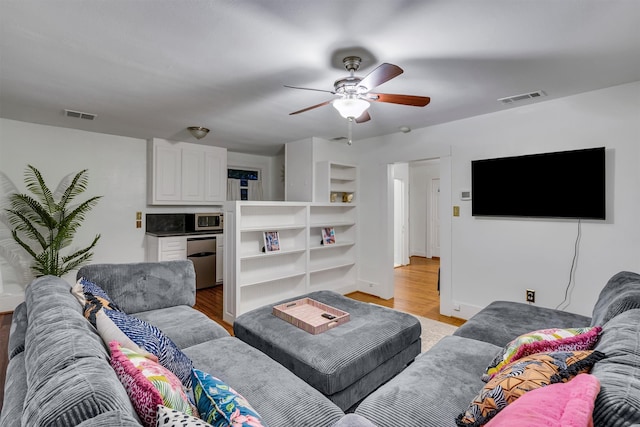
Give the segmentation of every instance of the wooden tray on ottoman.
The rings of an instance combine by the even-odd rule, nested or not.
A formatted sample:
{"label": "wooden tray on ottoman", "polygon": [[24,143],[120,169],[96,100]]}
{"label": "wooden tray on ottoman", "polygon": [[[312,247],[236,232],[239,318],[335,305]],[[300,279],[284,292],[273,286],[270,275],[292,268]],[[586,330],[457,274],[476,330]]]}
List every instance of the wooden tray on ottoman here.
{"label": "wooden tray on ottoman", "polygon": [[[340,310],[309,298],[304,298],[297,300],[288,302],[273,307],[272,313],[276,316],[311,334],[319,334],[339,325],[343,324],[349,321],[350,317],[349,313]],[[325,314],[336,317],[330,319],[321,315]]]}

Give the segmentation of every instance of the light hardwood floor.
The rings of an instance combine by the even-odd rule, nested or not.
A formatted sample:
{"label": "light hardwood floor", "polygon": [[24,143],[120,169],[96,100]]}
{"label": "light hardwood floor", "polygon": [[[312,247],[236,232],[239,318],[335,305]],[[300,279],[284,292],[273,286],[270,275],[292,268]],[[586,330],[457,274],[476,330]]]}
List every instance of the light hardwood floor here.
{"label": "light hardwood floor", "polygon": [[437,285],[440,262],[437,258],[432,259],[420,257],[411,257],[410,265],[394,268],[394,298],[387,300],[361,292],[356,292],[346,295],[361,301],[374,303],[456,326],[462,325],[466,320],[458,318],[441,315],[439,311],[440,306]]}
{"label": "light hardwood floor", "polygon": [[[394,298],[387,300],[361,292],[346,294],[351,298],[361,301],[374,303],[454,325],[459,326],[465,322],[463,319],[439,315],[439,295],[437,289],[437,284],[439,260],[419,257],[411,257],[411,265],[399,267],[394,270],[395,290]],[[232,327],[222,320],[223,305],[222,292],[222,285],[211,288],[198,290],[196,296],[196,308],[227,329],[233,335]],[[0,410],[2,405],[7,362],[7,347],[11,314],[0,314]]]}
{"label": "light hardwood floor", "polygon": [[[360,301],[374,303],[453,325],[458,326],[466,322],[462,319],[440,315],[439,310],[439,294],[437,288],[437,284],[439,264],[439,259],[430,259],[419,257],[411,257],[411,265],[395,268],[394,273],[395,294],[394,298],[387,300],[361,292],[348,293],[347,296]],[[203,312],[209,317],[224,326],[229,332],[233,333],[231,326],[222,321],[222,285],[211,288],[198,290],[195,308]]]}

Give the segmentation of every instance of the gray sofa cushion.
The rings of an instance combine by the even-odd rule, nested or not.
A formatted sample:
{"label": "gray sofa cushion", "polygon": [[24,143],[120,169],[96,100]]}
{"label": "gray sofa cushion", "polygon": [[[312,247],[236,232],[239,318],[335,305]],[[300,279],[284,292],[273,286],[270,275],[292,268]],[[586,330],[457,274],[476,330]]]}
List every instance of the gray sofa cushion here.
{"label": "gray sofa cushion", "polygon": [[133,426],[140,427],[140,421],[131,414],[117,410],[102,413],[93,418],[84,421],[76,426],[77,427],[133,427]]}
{"label": "gray sofa cushion", "polygon": [[494,301],[470,319],[455,331],[454,335],[483,341],[503,347],[513,339],[525,333],[541,329],[583,327],[589,326],[591,319],[585,316],[528,304],[503,301]]}
{"label": "gray sofa cushion", "polygon": [[613,276],[607,283],[600,293],[599,297],[593,309],[592,321],[591,326],[602,326],[619,314],[631,309],[640,308],[640,274],[624,271]]}
{"label": "gray sofa cushion", "polygon": [[77,278],[83,277],[99,285],[120,308],[127,313],[133,313],[147,311],[180,305],[194,306],[195,302],[195,273],[192,262],[188,260],[180,260],[157,263],[92,264],[82,267],[77,274]]}
{"label": "gray sofa cushion", "polygon": [[0,415],[0,426],[5,427],[20,426],[24,401],[26,394],[27,388],[25,380],[26,373],[25,366],[25,360],[24,351],[14,356],[8,363],[4,389],[4,398],[2,408]]}
{"label": "gray sofa cushion", "polygon": [[487,365],[501,348],[492,344],[457,336],[446,336],[427,352],[422,354],[402,372],[369,396],[356,408],[355,413],[365,417],[378,427],[419,426],[455,426],[455,418],[466,409],[471,401],[484,386],[481,376]]}
{"label": "gray sofa cushion", "polygon": [[133,414],[133,409],[126,393],[108,362],[107,350],[95,330],[83,316],[81,306],[70,292],[71,286],[61,278],[49,276],[34,280],[26,289],[25,297],[28,314],[28,325],[25,340],[25,350],[26,392],[22,417],[22,425],[72,426],[108,410],[119,410]]}
{"label": "gray sofa cushion", "polygon": [[591,373],[599,379],[601,384],[601,390],[596,400],[593,414],[594,424],[598,426],[627,426],[635,423],[640,424],[640,309],[633,309],[618,315],[604,325],[602,335],[595,349],[604,353],[606,357],[594,366]]}
{"label": "gray sofa cushion", "polygon": [[27,327],[27,309],[25,303],[22,303],[16,307],[13,313],[8,346],[8,349],[9,361],[16,355],[24,351],[25,345],[25,338]]}
{"label": "gray sofa cushion", "polygon": [[[202,313],[190,307],[183,305],[136,313],[131,315],[145,321],[157,327],[175,343],[180,348],[184,348],[214,339],[230,336],[226,329]],[[190,325],[186,329],[185,325]]]}
{"label": "gray sofa cushion", "polygon": [[351,413],[347,414],[335,424],[331,427],[376,427],[375,425],[365,418],[361,416],[356,414]]}
{"label": "gray sofa cushion", "polygon": [[195,367],[224,381],[245,397],[269,427],[285,426],[308,427],[327,427],[333,425],[344,416],[343,412],[320,393],[263,353],[234,337],[227,337],[204,343],[184,349],[185,354],[191,358]]}

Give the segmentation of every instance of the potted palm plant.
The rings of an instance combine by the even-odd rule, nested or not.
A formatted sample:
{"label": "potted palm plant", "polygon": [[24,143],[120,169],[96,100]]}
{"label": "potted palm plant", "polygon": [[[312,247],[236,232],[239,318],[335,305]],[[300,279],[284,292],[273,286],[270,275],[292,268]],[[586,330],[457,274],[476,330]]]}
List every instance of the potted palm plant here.
{"label": "potted palm plant", "polygon": [[86,190],[88,182],[88,169],[82,170],[74,175],[70,174],[62,180],[55,192],[50,191],[41,174],[35,167],[28,165],[25,174],[26,189],[33,195],[14,193],[9,196],[10,207],[7,211],[13,239],[33,258],[31,268],[36,277],[47,275],[62,276],[66,273],[77,268],[91,260],[93,253],[91,252],[101,236],[97,234],[90,245],[66,255],[61,254],[62,249],[69,247],[86,214],[96,205],[101,196],[92,197],[77,205],[71,205],[72,200]]}

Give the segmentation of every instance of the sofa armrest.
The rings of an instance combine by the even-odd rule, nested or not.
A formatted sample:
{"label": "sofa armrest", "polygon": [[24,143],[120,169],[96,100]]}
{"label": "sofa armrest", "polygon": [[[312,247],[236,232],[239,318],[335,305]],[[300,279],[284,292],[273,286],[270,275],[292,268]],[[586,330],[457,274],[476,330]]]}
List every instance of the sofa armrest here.
{"label": "sofa armrest", "polygon": [[194,266],[190,260],[173,261],[112,264],[94,264],[81,267],[77,274],[78,279],[82,277],[99,285],[121,309],[127,313],[135,313],[181,305],[194,306],[196,291]]}
{"label": "sofa armrest", "polygon": [[27,320],[27,310],[26,303],[23,302],[16,307],[13,313],[8,346],[8,361],[18,354],[24,351],[25,345],[25,339],[28,321]]}
{"label": "sofa armrest", "polygon": [[594,307],[592,317],[592,326],[603,326],[610,320],[622,313],[628,310],[640,308],[640,274],[626,271],[622,271],[613,276],[608,282],[602,290]]}

